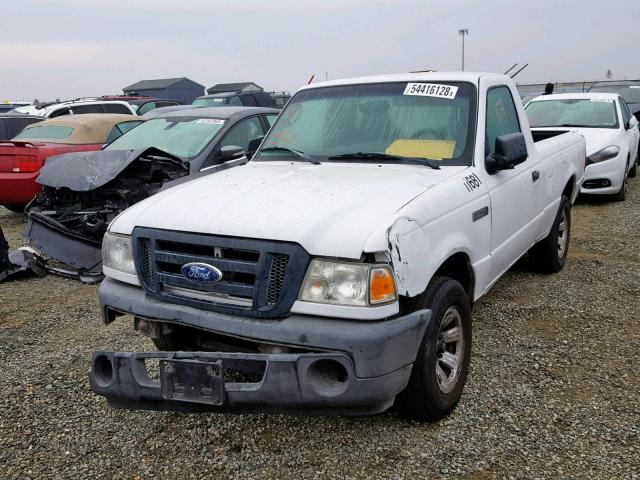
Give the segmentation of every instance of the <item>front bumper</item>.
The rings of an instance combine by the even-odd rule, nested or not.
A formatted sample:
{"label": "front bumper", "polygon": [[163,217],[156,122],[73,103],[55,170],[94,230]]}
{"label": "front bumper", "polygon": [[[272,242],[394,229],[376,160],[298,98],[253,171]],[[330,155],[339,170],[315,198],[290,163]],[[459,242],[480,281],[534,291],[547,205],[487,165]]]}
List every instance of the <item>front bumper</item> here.
{"label": "front bumper", "polygon": [[[620,191],[626,175],[626,159],[621,154],[618,157],[601,162],[591,164],[586,166],[582,184],[581,185],[580,193],[585,194],[598,194],[605,195],[614,194]],[[585,188],[584,183],[592,180],[607,180],[611,183],[608,187],[589,188]]]}
{"label": "front bumper", "polygon": [[[95,352],[90,377],[91,386],[94,392],[107,398],[112,407],[191,411],[215,410],[250,411],[302,411],[314,413],[371,414],[386,410],[407,384],[423,336],[431,317],[431,310],[423,310],[391,320],[381,321],[350,320],[299,315],[268,321],[201,310],[186,306],[165,303],[146,295],[142,289],[107,278],[100,287],[100,298],[106,323],[112,321],[118,313],[183,325],[249,341],[290,347],[298,353],[267,354],[208,352]],[[195,400],[167,396],[168,385],[151,379],[145,368],[145,359],[159,358],[192,362],[194,371],[210,365],[237,366],[242,369],[261,362],[264,366],[259,382],[239,383],[223,380],[223,399],[199,398]],[[198,391],[207,386],[199,375],[189,375],[187,390]]]}
{"label": "front bumper", "polygon": [[83,271],[100,273],[102,268],[101,245],[100,241],[91,240],[66,228],[59,223],[43,214],[30,212],[25,233],[31,246],[49,256]]}

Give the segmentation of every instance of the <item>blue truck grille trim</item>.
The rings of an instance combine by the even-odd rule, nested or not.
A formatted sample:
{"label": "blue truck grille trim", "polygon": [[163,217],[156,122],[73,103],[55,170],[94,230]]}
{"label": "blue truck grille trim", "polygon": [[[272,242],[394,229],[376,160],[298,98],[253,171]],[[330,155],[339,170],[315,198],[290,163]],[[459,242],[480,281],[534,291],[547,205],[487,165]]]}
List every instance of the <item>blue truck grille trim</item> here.
{"label": "blue truck grille trim", "polygon": [[[204,309],[261,318],[275,318],[285,316],[295,301],[310,260],[308,253],[298,244],[232,237],[175,232],[143,228],[137,228],[134,232],[134,255],[139,278],[142,286],[149,294],[168,302],[192,306]],[[222,280],[212,284],[194,284],[181,274],[181,266],[194,262],[206,263],[219,269],[223,274]]]}

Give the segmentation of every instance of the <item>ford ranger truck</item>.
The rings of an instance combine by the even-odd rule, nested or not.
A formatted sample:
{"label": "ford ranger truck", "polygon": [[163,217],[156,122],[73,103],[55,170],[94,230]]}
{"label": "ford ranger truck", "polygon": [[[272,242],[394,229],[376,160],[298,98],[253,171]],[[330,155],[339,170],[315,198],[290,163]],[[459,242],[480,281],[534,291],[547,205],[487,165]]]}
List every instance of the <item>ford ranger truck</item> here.
{"label": "ford ranger truck", "polygon": [[380,413],[396,403],[406,414],[421,420],[436,420],[448,414],[460,400],[470,366],[473,306],[524,253],[539,272],[558,272],[565,263],[570,240],[571,212],[585,169],[585,138],[570,131],[535,143],[514,83],[504,75],[477,73],[415,73],[332,81],[305,86],[290,99],[250,162],[169,188],[127,209],[111,223],[103,241],[104,279],[98,292],[105,324],[123,315],[132,316],[135,328],[152,339],[159,352],[94,352],[90,378],[91,389],[117,408],[201,411],[263,411],[356,414]]}

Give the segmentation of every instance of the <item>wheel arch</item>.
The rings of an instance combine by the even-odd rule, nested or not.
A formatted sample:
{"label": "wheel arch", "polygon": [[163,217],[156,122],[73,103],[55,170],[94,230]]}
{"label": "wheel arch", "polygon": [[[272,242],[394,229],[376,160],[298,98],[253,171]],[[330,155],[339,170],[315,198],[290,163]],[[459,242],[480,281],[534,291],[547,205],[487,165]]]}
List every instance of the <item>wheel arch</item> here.
{"label": "wheel arch", "polygon": [[475,285],[475,275],[470,258],[466,252],[458,251],[450,256],[445,260],[441,264],[435,271],[434,276],[445,276],[453,279],[459,282],[464,289],[471,305],[473,304]]}
{"label": "wheel arch", "polygon": [[573,196],[576,191],[579,191],[579,189],[576,185],[576,176],[572,175],[567,182],[563,189],[562,194],[566,196],[569,200],[572,204],[574,200]]}
{"label": "wheel arch", "polygon": [[474,301],[474,295],[476,280],[475,272],[472,265],[470,256],[464,251],[456,251],[442,261],[429,278],[425,280],[425,287],[423,291],[414,296],[400,296],[401,309],[401,313],[406,313],[410,311],[415,301],[423,295],[429,288],[434,278],[439,277],[445,277],[450,278],[459,282],[467,295],[470,307],[473,307]]}

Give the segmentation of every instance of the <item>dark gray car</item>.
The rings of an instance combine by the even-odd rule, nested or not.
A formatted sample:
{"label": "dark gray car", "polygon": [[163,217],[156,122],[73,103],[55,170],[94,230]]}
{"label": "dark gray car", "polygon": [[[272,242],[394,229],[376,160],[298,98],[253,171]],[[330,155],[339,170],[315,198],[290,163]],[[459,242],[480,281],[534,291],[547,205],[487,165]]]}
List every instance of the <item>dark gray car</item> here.
{"label": "dark gray car", "polygon": [[245,155],[251,156],[280,111],[271,108],[215,107],[179,110],[149,120],[134,128],[97,152],[78,152],[50,157],[37,180],[44,187],[27,208],[29,220],[27,231],[31,246],[73,267],[79,272],[99,272],[101,268],[101,241],[109,222],[123,210],[162,189],[168,182],[183,181],[192,176],[229,168],[245,161]]}

